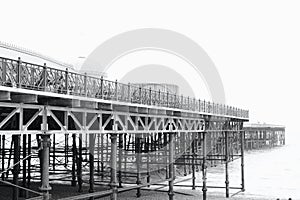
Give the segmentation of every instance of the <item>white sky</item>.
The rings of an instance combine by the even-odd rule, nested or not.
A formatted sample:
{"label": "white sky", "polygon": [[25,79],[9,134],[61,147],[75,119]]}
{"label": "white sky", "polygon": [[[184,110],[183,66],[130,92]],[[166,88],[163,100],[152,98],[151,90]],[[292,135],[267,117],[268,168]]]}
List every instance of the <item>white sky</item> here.
{"label": "white sky", "polygon": [[283,124],[287,126],[287,134],[291,136],[289,142],[298,134],[300,103],[299,87],[300,45],[300,1],[290,1],[286,0],[278,1],[272,0],[268,1],[260,0],[244,1],[240,0],[198,1],[153,0],[149,1],[133,0],[121,1],[32,1],[2,1],[0,12],[0,40],[17,44],[37,51],[63,61],[75,64],[79,62],[78,56],[88,56],[90,52],[100,44],[111,37],[126,31],[141,28],[162,28],[172,30],[183,34],[195,41],[207,52],[214,62],[222,78],[226,96],[227,103],[240,107],[250,109],[251,121],[255,122],[259,121],[268,123]]}

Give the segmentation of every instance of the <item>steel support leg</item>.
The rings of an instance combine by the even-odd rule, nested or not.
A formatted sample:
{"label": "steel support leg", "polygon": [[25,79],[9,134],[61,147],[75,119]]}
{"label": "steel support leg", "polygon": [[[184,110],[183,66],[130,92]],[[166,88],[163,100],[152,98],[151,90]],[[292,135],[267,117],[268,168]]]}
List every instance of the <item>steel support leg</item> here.
{"label": "steel support leg", "polygon": [[75,188],[76,184],[76,166],[77,160],[76,162],[77,158],[76,160],[77,156],[77,152],[76,147],[77,149],[76,145],[77,147],[76,142],[76,134],[72,134],[72,140],[73,140],[72,144],[73,142],[72,147],[72,177],[71,186],[74,186]]}
{"label": "steel support leg", "polygon": [[[27,168],[26,165],[27,160],[23,160],[23,166],[22,165],[23,169],[22,167],[23,171],[22,169],[23,174],[22,181],[22,186],[25,187],[27,186],[26,181],[26,177],[27,179],[26,174],[27,176],[26,171]],[[25,133],[23,136],[23,159],[26,157],[27,153],[27,147],[26,149],[27,145],[26,144],[27,140],[27,136]],[[29,193],[25,190],[22,191],[22,196],[26,198],[27,198],[28,194]]]}
{"label": "steel support leg", "polygon": [[226,198],[229,198],[229,174],[228,170],[229,156],[229,136],[228,131],[225,131],[225,182],[226,194]]}
{"label": "steel support leg", "polygon": [[241,131],[241,136],[240,134],[241,138],[241,183],[242,191],[245,191],[245,187],[244,172],[244,143],[245,133],[242,129]]}
{"label": "steel support leg", "polygon": [[[6,170],[5,169],[5,135],[2,135],[2,156],[1,160],[2,164],[2,171]],[[2,173],[1,178],[2,176],[2,180],[5,180],[5,173]]]}
{"label": "steel support leg", "polygon": [[123,154],[122,156],[123,150],[123,134],[119,134],[119,161],[118,165],[119,163],[118,170],[118,178],[119,186],[117,187],[122,188],[122,166]]}
{"label": "steel support leg", "polygon": [[[13,183],[14,185],[18,185],[18,177],[20,170],[20,164],[15,164],[19,162],[20,158],[20,135],[13,135],[12,137],[14,148],[14,157],[13,162],[14,160],[13,175]],[[13,200],[18,200],[19,198],[19,189],[17,187],[13,187]]]}
{"label": "steel support leg", "polygon": [[206,200],[207,198],[207,188],[206,184],[207,178],[207,173],[206,158],[207,154],[206,156],[206,134],[204,131],[202,135],[203,136],[202,151],[203,156],[202,171],[202,175],[203,185],[202,189],[203,195],[203,200]]}
{"label": "steel support leg", "polygon": [[[136,135],[135,140],[136,138],[136,158],[137,174],[137,179],[136,184],[139,185],[141,184],[140,176],[140,172],[141,158],[141,137],[140,135]],[[141,196],[141,190],[139,187],[137,190],[136,196],[139,197]]]}
{"label": "steel support leg", "polygon": [[[89,188],[89,192],[92,193],[94,192],[94,156],[95,138],[96,140],[95,134],[89,134],[89,150],[90,148],[89,157],[89,162],[90,172],[89,183],[90,187]],[[94,199],[95,198],[90,198],[90,200]]]}
{"label": "steel support leg", "polygon": [[192,140],[193,138],[191,146],[192,150],[192,190],[195,190],[195,182],[196,178],[195,173],[195,142],[196,142],[195,140],[194,133],[192,133],[192,137],[193,135]]}
{"label": "steel support leg", "polygon": [[[27,169],[28,167],[27,172],[27,187],[30,188],[31,182],[31,157],[29,157],[28,160],[28,164]],[[31,153],[31,134],[29,134],[28,137],[28,147],[27,152],[28,150],[28,155],[32,154]]]}
{"label": "steel support leg", "polygon": [[42,147],[40,156],[41,174],[41,187],[38,189],[43,192],[43,199],[45,200],[49,200],[50,198],[49,191],[52,189],[50,185],[49,184],[49,151],[51,142],[50,141],[50,135],[48,134],[42,134],[41,137]]}
{"label": "steel support leg", "polygon": [[117,185],[118,187],[116,180],[117,182],[117,175],[116,171],[117,165],[117,134],[112,133],[111,135],[110,133],[111,141],[111,153],[110,157],[111,161],[111,181],[110,185],[112,190],[111,199],[112,200],[117,200]]}
{"label": "steel support leg", "polygon": [[83,159],[82,152],[82,134],[80,134],[79,137],[79,145],[78,156],[77,169],[78,185],[78,192],[82,192],[83,191],[82,188],[83,181],[82,178],[82,163]]}
{"label": "steel support leg", "polygon": [[174,170],[174,134],[175,133],[171,132],[169,134],[169,180],[169,190],[168,194],[169,196],[169,200],[173,200],[174,198],[174,181],[175,177]]}

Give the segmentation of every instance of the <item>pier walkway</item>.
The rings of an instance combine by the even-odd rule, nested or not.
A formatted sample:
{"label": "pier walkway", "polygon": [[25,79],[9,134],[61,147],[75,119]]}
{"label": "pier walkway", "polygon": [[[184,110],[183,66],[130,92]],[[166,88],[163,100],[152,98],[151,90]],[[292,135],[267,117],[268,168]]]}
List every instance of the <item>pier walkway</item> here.
{"label": "pier walkway", "polygon": [[[1,183],[12,187],[12,199],[16,200],[21,196],[27,198],[39,197],[50,200],[52,192],[51,183],[68,183],[80,193],[66,199],[91,199],[109,195],[112,199],[116,199],[119,192],[137,190],[137,197],[142,195],[141,188],[168,181],[169,189],[168,193],[169,199],[174,199],[174,185],[180,185],[175,179],[179,172],[183,172],[183,176],[192,173],[191,188],[202,187],[203,199],[207,199],[207,189],[214,186],[206,186],[207,173],[206,168],[218,164],[225,164],[225,183],[224,187],[226,197],[229,197],[229,189],[235,189],[244,190],[244,138],[243,123],[249,119],[249,111],[234,107],[134,86],[87,75],[68,70],[56,69],[46,65],[39,65],[25,62],[20,59],[16,60],[0,57],[0,135],[1,139],[0,154]],[[228,163],[235,158],[241,158],[241,187],[230,186],[229,179]],[[195,171],[202,171],[203,184],[200,186],[195,184]],[[105,191],[95,191],[95,185],[101,185],[110,187]],[[41,182],[38,192],[31,187],[36,180]],[[89,186],[88,193],[82,189],[85,184]]]}

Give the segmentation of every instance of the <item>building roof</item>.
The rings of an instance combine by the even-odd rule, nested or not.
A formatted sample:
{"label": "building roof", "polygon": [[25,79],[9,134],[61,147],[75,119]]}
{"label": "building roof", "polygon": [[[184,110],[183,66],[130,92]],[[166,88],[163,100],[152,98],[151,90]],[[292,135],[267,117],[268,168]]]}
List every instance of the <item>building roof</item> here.
{"label": "building roof", "polygon": [[264,123],[244,123],[243,127],[246,128],[276,128],[285,129],[285,126],[281,125],[277,125]]}

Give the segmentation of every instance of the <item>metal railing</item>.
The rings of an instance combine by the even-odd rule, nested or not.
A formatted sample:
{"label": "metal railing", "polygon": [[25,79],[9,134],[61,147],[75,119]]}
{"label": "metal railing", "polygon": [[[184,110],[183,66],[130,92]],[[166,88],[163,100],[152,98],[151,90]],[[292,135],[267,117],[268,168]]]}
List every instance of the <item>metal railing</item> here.
{"label": "metal railing", "polygon": [[0,57],[0,86],[21,88],[49,92],[65,94],[116,101],[134,103],[180,109],[200,112],[219,115],[224,115],[242,118],[248,118],[249,114],[248,110],[239,109],[234,107],[193,98],[181,96],[169,93],[134,86],[130,84],[125,84],[115,81],[111,81],[87,75],[68,71],[68,69],[64,70],[52,68],[45,65],[40,65],[24,62],[20,58],[16,60]]}

